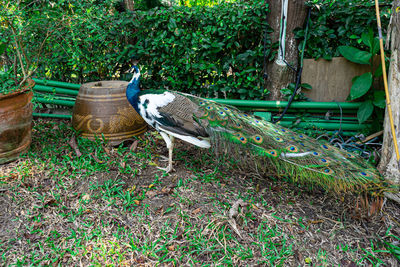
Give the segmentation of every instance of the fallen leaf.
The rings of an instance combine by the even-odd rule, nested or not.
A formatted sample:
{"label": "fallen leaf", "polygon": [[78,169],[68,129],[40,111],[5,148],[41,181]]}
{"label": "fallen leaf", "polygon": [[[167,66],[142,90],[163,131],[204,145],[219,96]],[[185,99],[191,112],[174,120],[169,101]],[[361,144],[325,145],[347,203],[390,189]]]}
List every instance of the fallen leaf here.
{"label": "fallen leaf", "polygon": [[198,208],[194,210],[193,209],[192,214],[196,215],[197,214],[201,211],[201,208]]}
{"label": "fallen leaf", "polygon": [[129,149],[130,151],[135,152],[137,148],[138,144],[138,140],[135,140],[132,144]]}
{"label": "fallen leaf", "polygon": [[143,257],[144,256],[141,256],[137,258],[134,260],[138,263],[144,263],[145,261]]}
{"label": "fallen leaf", "polygon": [[166,248],[170,251],[174,251],[175,249],[174,245],[170,245],[172,246],[169,246]]}
{"label": "fallen leaf", "polygon": [[132,192],[136,190],[136,185],[134,185],[127,190],[130,192]]}
{"label": "fallen leaf", "polygon": [[134,200],[134,203],[137,205],[141,204],[140,203],[140,201],[138,200]]}
{"label": "fallen leaf", "polygon": [[123,160],[120,165],[122,169],[125,169],[126,164]]}
{"label": "fallen leaf", "polygon": [[79,157],[82,155],[82,154],[79,149],[78,146],[75,135],[73,135],[68,143],[75,152],[78,158]]}
{"label": "fallen leaf", "polygon": [[162,214],[163,212],[163,207],[162,206],[156,210],[156,213]]}

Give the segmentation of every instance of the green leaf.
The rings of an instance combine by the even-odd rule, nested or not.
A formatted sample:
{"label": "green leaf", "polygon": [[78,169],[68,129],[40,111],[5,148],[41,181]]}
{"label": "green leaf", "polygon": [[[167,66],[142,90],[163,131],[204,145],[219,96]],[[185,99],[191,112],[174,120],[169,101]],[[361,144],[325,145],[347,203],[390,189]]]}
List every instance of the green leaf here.
{"label": "green leaf", "polygon": [[350,91],[350,96],[351,100],[357,99],[358,98],[366,94],[371,87],[373,78],[371,72],[367,72],[360,76],[355,79]]}
{"label": "green leaf", "polygon": [[375,91],[373,97],[373,104],[378,107],[381,108],[385,108],[386,106],[386,104],[385,91]]}
{"label": "green leaf", "polygon": [[372,55],[376,55],[378,52],[380,48],[379,40],[378,38],[374,38],[372,43],[372,47],[371,49]]}
{"label": "green leaf", "polygon": [[362,104],[359,108],[357,112],[357,117],[360,124],[364,122],[371,116],[374,109],[374,107],[371,100],[368,100],[363,103]]}
{"label": "green leaf", "polygon": [[383,75],[383,73],[382,64],[379,64],[379,65],[375,71],[374,75],[375,77],[379,77]]}
{"label": "green leaf", "polygon": [[312,89],[312,86],[310,84],[306,83],[302,83],[301,86],[302,88],[310,90]]}
{"label": "green leaf", "polygon": [[361,37],[362,41],[366,46],[371,47],[371,42],[370,31],[369,33],[365,32],[363,32]]}
{"label": "green leaf", "polygon": [[1,55],[5,52],[6,48],[6,43],[0,43],[0,55]]}
{"label": "green leaf", "polygon": [[355,63],[362,64],[370,64],[370,62],[369,61],[372,55],[369,53],[365,51],[360,50],[354,47],[348,46],[339,46],[338,49],[340,53],[341,54],[348,60]]}

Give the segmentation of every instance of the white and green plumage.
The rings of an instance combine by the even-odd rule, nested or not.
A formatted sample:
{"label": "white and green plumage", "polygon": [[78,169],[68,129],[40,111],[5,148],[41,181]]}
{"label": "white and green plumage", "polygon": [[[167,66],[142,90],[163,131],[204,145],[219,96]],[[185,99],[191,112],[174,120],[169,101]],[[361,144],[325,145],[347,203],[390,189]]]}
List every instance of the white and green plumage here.
{"label": "white and green plumage", "polygon": [[140,91],[139,86],[140,73],[136,66],[132,69],[136,72],[127,88],[127,96],[128,100],[145,121],[159,132],[164,139],[169,150],[169,163],[166,172],[172,171],[172,158],[174,139],[178,138],[197,146],[204,148],[213,147],[222,151],[227,151],[243,158],[244,165],[253,165],[260,171],[278,176],[287,176],[293,181],[319,185],[328,190],[339,192],[373,192],[380,195],[382,192],[392,190],[392,186],[382,179],[378,171],[356,155],[339,149],[328,144],[323,144],[303,134],[296,133],[278,125],[267,122],[241,112],[235,108],[191,95],[165,90],[150,90]]}

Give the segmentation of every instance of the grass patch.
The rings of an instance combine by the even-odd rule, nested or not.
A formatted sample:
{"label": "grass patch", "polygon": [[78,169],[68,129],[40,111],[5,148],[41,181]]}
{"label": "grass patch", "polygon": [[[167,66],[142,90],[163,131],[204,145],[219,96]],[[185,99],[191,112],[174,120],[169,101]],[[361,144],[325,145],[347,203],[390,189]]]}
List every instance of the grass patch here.
{"label": "grass patch", "polygon": [[395,265],[399,259],[399,224],[394,218],[400,218],[400,208],[387,202],[382,213],[372,218],[358,218],[354,207],[355,199],[347,196],[340,200],[317,190],[312,192],[284,182],[260,177],[256,174],[237,168],[234,161],[182,143],[178,143],[174,155],[176,173],[166,175],[157,169],[157,165],[164,166],[165,162],[160,162],[160,155],[166,155],[168,150],[156,134],[149,132],[143,137],[136,139],[137,147],[127,143],[111,148],[100,138],[94,142],[77,136],[76,143],[82,154],[79,158],[69,143],[75,134],[69,123],[65,122],[39,119],[35,121],[32,146],[29,151],[18,160],[0,167],[0,203],[3,208],[0,218],[0,265],[90,265],[101,266],[163,265],[202,265],[206,266],[223,265],[233,266],[244,265],[279,266],[348,266],[352,264],[379,266]]}

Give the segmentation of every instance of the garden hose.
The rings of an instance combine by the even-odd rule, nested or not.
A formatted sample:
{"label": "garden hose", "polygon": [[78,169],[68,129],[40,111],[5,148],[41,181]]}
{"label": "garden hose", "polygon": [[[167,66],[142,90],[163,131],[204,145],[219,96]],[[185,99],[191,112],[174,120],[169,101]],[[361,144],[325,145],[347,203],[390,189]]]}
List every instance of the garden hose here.
{"label": "garden hose", "polygon": [[400,169],[400,156],[398,146],[394,124],[389,93],[388,86],[387,78],[385,61],[385,57],[383,43],[383,39],[381,25],[379,6],[379,0],[375,0],[377,23],[379,38],[381,57],[381,61],[383,76],[384,85],[386,97],[386,103],[390,122],[392,137],[396,154],[396,156],[398,164],[398,168]]}

